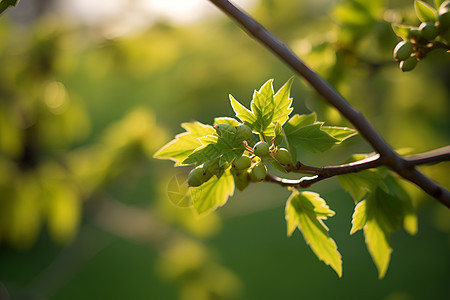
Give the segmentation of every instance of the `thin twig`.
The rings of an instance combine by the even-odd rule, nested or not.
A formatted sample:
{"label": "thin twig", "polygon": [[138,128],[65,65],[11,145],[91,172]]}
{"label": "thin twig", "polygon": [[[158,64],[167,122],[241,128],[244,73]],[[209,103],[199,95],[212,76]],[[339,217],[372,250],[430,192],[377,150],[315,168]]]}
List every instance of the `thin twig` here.
{"label": "thin twig", "polygon": [[294,54],[292,50],[283,43],[256,21],[241,10],[226,0],[208,0],[237,22],[256,40],[268,49],[304,78],[323,98],[327,102],[338,110],[359,132],[362,136],[373,148],[380,156],[380,160],[382,164],[391,168],[404,178],[416,184],[424,191],[445,205],[450,208],[450,192],[418,171],[411,162],[398,155],[367,120],[362,113],[351,106],[332,86],[316,73],[309,68],[305,63]]}

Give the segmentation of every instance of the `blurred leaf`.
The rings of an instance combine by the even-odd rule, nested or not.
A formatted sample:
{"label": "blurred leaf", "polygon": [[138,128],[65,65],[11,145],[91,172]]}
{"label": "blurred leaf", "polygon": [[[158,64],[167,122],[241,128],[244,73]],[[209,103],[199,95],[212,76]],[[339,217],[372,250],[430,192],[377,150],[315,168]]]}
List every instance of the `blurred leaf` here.
{"label": "blurred leaf", "polygon": [[393,24],[391,25],[393,30],[396,35],[406,41],[408,38],[410,32],[413,27],[411,26],[399,24]]}
{"label": "blurred leaf", "polygon": [[434,0],[436,10],[437,9],[438,10],[440,6],[445,0]]}
{"label": "blurred leaf", "polygon": [[437,17],[437,14],[436,10],[424,2],[417,0],[415,0],[414,4],[417,17],[423,22],[435,22]]}
{"label": "blurred leaf", "polygon": [[229,197],[233,195],[234,191],[234,182],[233,177],[229,169],[218,179],[217,176],[213,176],[210,180],[198,187],[189,187],[189,194],[191,195],[192,199],[193,206],[198,214],[202,214],[213,211],[218,207],[223,206],[227,201]]}
{"label": "blurred leaf", "polygon": [[202,144],[199,139],[201,137],[213,134],[215,131],[213,127],[209,125],[205,125],[199,122],[192,122],[190,123],[183,123],[182,126],[187,132],[176,135],[174,140],[170,142],[157,151],[154,155],[155,158],[164,159],[170,159],[175,161],[175,166],[183,165],[183,161],[196,149],[202,146]]}
{"label": "blurred leaf", "polygon": [[342,275],[342,263],[341,256],[337,249],[336,243],[328,235],[328,229],[323,222],[328,217],[334,215],[334,211],[330,210],[325,201],[317,193],[309,192],[298,192],[294,190],[287,202],[286,207],[285,216],[287,223],[287,233],[290,237],[296,228],[300,230],[307,243],[319,259],[331,266],[340,278]]}
{"label": "blurred leaf", "polygon": [[18,0],[2,0],[0,3],[0,14],[4,12],[9,6],[16,6],[16,4],[20,1]]}

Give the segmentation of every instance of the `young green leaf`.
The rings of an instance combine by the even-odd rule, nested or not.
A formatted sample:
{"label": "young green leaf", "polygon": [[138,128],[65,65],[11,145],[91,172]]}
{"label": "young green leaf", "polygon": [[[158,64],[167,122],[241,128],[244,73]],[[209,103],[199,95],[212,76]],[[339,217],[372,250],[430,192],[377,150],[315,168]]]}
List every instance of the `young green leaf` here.
{"label": "young green leaf", "polygon": [[277,92],[273,97],[274,101],[274,111],[273,118],[272,122],[276,122],[279,121],[282,125],[288,120],[289,116],[293,109],[291,106],[293,100],[290,96],[290,91],[293,81],[293,77],[291,77]]}
{"label": "young green leaf", "polygon": [[396,231],[402,226],[410,233],[413,234],[417,231],[417,224],[410,200],[396,180],[392,175],[387,174],[384,180],[389,181],[386,185],[388,189],[388,192],[378,187],[369,194],[368,198],[358,203],[355,208],[352,221],[352,227],[350,235],[361,229],[364,229],[365,241],[370,254],[378,270],[379,278],[384,277],[388,266],[392,250],[390,246],[389,239],[390,233]]}
{"label": "young green leaf", "polygon": [[240,124],[238,121],[232,118],[228,117],[216,117],[218,118],[214,118],[214,125],[221,124],[221,123],[225,123],[230,125],[234,127]]}
{"label": "young green leaf", "polygon": [[176,135],[174,140],[165,145],[160,149],[153,155],[154,158],[163,159],[169,159],[175,161],[175,166],[183,165],[183,161],[196,149],[202,146],[200,139],[205,136],[214,134],[216,132],[212,126],[203,124],[199,122],[192,122],[190,123],[184,123],[181,125],[186,131],[186,132]]}
{"label": "young green leaf", "polygon": [[[385,190],[388,190],[383,181],[383,176],[382,172],[378,169],[367,169],[369,170],[364,170],[357,173],[352,173],[340,175],[337,176],[340,183],[343,189],[350,193],[356,204],[363,199],[367,193],[369,193],[375,190],[378,185]],[[362,160],[370,156],[369,155],[363,154],[355,154],[350,157],[345,163],[349,163]]]}
{"label": "young green leaf", "polygon": [[253,95],[253,99],[251,103],[251,108],[253,113],[256,117],[255,121],[252,128],[255,131],[259,133],[264,133],[264,132],[272,122],[274,114],[274,97],[273,84],[272,86],[273,79],[270,79],[261,87],[259,91],[255,91]]}
{"label": "young green leaf", "polygon": [[231,132],[224,131],[217,139],[217,143],[211,143],[205,146],[198,148],[187,157],[182,163],[185,164],[201,164],[205,162],[219,158],[219,165],[223,166],[227,163],[231,163],[232,160],[239,157],[244,153],[245,147],[241,139],[237,138],[235,134]]}
{"label": "young green leaf", "polygon": [[355,130],[350,128],[345,127],[329,126],[323,126],[322,125],[321,130],[326,132],[333,137],[339,140],[340,142],[338,143],[340,143],[349,138],[359,133]]}
{"label": "young green leaf", "polygon": [[281,124],[279,121],[276,121],[274,128],[273,143],[276,146],[280,146],[283,141],[284,137],[284,136]]}
{"label": "young green leaf", "polygon": [[391,25],[394,32],[397,36],[401,38],[405,41],[407,41],[410,34],[410,32],[413,27],[411,26],[399,24],[393,24]]}
{"label": "young green leaf", "polygon": [[253,124],[254,124],[256,120],[256,116],[249,110],[235,99],[232,95],[229,95],[231,105],[237,117],[243,122],[247,123],[253,130]]}
{"label": "young green leaf", "polygon": [[340,278],[342,275],[342,263],[341,256],[337,249],[336,243],[328,236],[328,229],[323,222],[328,217],[334,215],[334,211],[330,210],[323,199],[317,193],[309,192],[299,192],[294,190],[286,204],[285,216],[287,223],[287,233],[290,237],[296,228],[300,230],[305,240],[317,257],[335,270]]}
{"label": "young green leaf", "polygon": [[321,130],[322,125],[321,123],[317,123],[304,126],[293,126],[290,120],[285,125],[284,132],[285,130],[286,137],[289,143],[294,146],[299,146],[309,151],[314,152],[321,152],[325,151],[329,149],[334,145],[340,142],[340,140],[333,137],[326,132]]}
{"label": "young green leaf", "polygon": [[414,4],[417,17],[423,22],[435,22],[437,17],[437,13],[436,10],[424,2],[417,0],[415,0]]}
{"label": "young green leaf", "polygon": [[202,214],[207,213],[213,211],[218,207],[223,206],[227,201],[229,197],[233,195],[234,191],[234,182],[233,177],[229,169],[219,178],[213,176],[210,180],[198,187],[189,188],[189,194],[192,199],[192,203],[194,208],[198,214]]}

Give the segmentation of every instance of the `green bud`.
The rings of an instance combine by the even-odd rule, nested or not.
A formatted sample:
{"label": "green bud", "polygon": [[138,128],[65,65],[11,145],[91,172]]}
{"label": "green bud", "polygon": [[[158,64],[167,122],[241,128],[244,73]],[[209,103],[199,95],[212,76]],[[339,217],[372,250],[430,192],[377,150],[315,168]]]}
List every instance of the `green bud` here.
{"label": "green bud", "polygon": [[279,148],[277,152],[275,154],[275,158],[279,163],[283,165],[287,165],[292,163],[291,156],[288,150],[284,148]]}
{"label": "green bud", "polygon": [[394,58],[401,61],[407,59],[412,54],[413,50],[412,43],[410,42],[404,41],[400,41],[396,46],[394,50]]}
{"label": "green bud", "polygon": [[250,140],[253,135],[252,131],[250,127],[244,124],[243,124],[235,127],[237,137],[240,138],[244,140]]}
{"label": "green bud", "polygon": [[236,129],[231,125],[226,123],[220,123],[213,127],[217,130],[216,131],[219,136],[222,136],[223,132],[234,133],[236,133]]}
{"label": "green bud", "polygon": [[269,146],[266,142],[260,141],[254,146],[253,150],[254,154],[261,157],[267,155],[269,152]]}
{"label": "green bud", "polygon": [[438,28],[434,23],[430,22],[422,22],[419,28],[421,36],[429,41],[434,39],[438,36],[439,32]]}
{"label": "green bud", "polygon": [[254,181],[258,182],[264,180],[267,174],[267,169],[264,163],[262,162],[257,162],[251,169],[250,174],[250,178]]}
{"label": "green bud", "polygon": [[415,56],[411,56],[405,60],[402,60],[400,63],[400,69],[404,72],[410,71],[414,69],[418,62],[416,57]]}
{"label": "green bud", "polygon": [[250,157],[246,155],[244,155],[236,159],[235,159],[233,163],[233,167],[238,170],[243,170],[247,169],[251,166],[251,162],[252,162]]}

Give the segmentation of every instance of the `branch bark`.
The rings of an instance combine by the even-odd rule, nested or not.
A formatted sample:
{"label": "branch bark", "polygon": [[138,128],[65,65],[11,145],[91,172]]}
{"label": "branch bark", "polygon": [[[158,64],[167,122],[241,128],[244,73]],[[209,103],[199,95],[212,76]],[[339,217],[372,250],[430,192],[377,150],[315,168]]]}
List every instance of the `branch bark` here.
{"label": "branch bark", "polygon": [[424,175],[415,168],[415,164],[408,160],[398,155],[369,122],[362,113],[350,105],[332,86],[316,73],[307,66],[301,59],[296,56],[290,48],[278,39],[260,24],[248,15],[227,0],[208,0],[216,6],[232,19],[239,23],[247,32],[251,36],[289,66],[308,82],[324,100],[337,109],[358,131],[379,155],[380,165],[384,165],[389,167],[399,174],[403,178],[416,184],[424,191],[435,198],[443,204],[450,208],[450,192]]}

